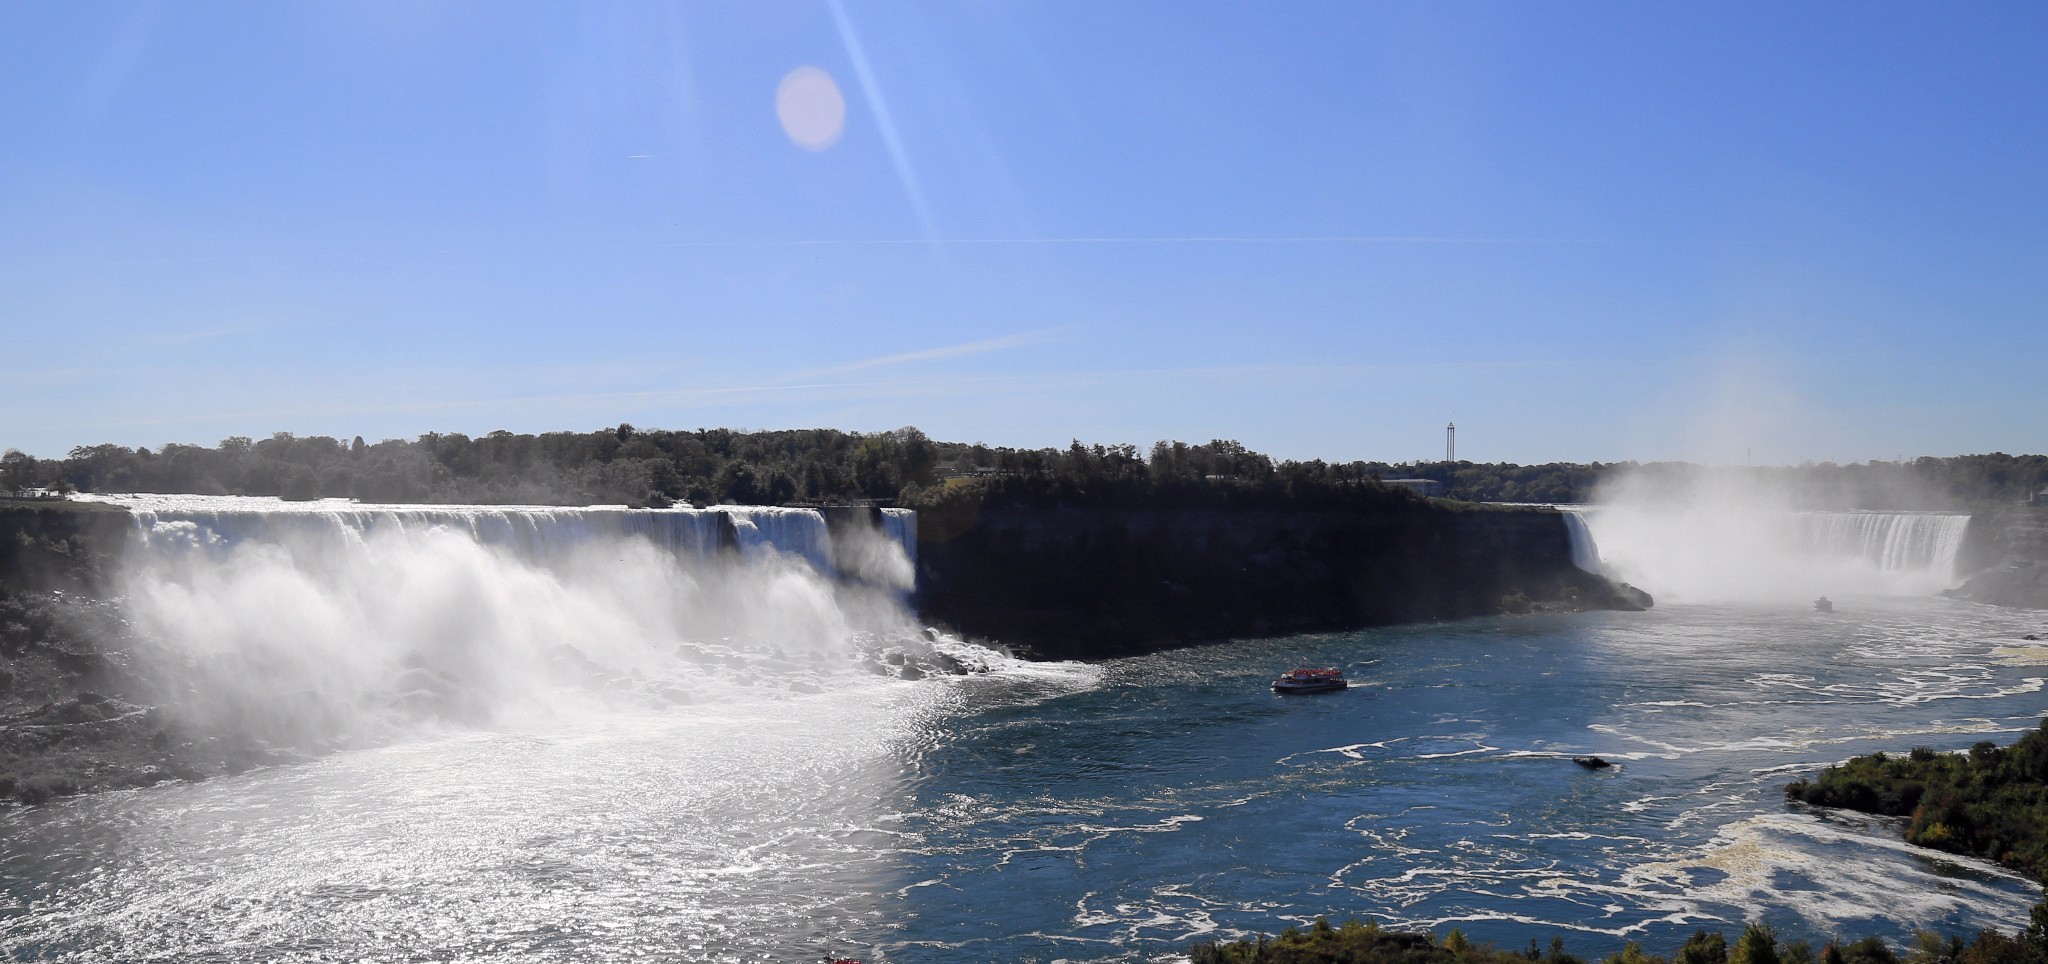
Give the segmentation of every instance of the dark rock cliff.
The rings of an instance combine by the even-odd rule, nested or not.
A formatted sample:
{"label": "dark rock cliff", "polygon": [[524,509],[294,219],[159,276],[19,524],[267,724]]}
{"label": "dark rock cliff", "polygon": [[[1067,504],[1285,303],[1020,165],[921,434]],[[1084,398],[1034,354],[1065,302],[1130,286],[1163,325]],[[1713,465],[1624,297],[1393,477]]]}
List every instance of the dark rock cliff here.
{"label": "dark rock cliff", "polygon": [[1568,530],[1556,510],[1522,508],[1457,508],[1418,502],[1381,510],[1034,508],[975,505],[964,511],[920,513],[917,605],[927,619],[1046,658],[1098,658],[1237,636],[1329,630],[1510,612],[1647,608],[1649,596],[1573,567]]}
{"label": "dark rock cliff", "polygon": [[57,591],[92,594],[103,591],[124,547],[133,520],[126,510],[98,503],[51,500],[0,499],[0,591]]}
{"label": "dark rock cliff", "polygon": [[194,779],[292,758],[235,733],[197,730],[181,725],[152,702],[149,683],[132,675],[132,636],[118,605],[108,599],[132,523],[130,514],[120,508],[87,502],[0,500],[0,798],[32,803],[76,792],[147,785],[171,779]]}
{"label": "dark rock cliff", "polygon": [[2048,507],[2012,506],[1979,512],[1972,517],[1958,561],[1958,568],[1971,576],[1963,585],[1950,594],[1993,605],[2032,608],[2048,608]]}

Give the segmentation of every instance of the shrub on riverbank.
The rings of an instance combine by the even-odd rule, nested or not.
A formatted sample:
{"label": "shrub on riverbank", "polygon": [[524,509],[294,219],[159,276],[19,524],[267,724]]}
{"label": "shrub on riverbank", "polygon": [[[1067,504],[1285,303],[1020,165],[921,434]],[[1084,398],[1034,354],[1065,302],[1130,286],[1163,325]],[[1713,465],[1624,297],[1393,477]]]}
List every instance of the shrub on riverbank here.
{"label": "shrub on riverbank", "polygon": [[[1562,938],[1553,938],[1547,951],[1540,950],[1534,938],[1523,952],[1506,952],[1489,945],[1474,944],[1455,928],[1440,940],[1429,934],[1386,930],[1377,924],[1351,920],[1336,928],[1320,917],[1307,932],[1291,927],[1279,935],[1225,943],[1203,942],[1189,949],[1190,964],[1554,964],[1584,964],[1584,960],[1565,951]],[[1880,938],[1868,937],[1850,943],[1830,942],[1817,953],[1806,941],[1781,942],[1772,927],[1756,922],[1747,926],[1732,947],[1722,933],[1699,930],[1668,957],[1650,955],[1635,941],[1600,962],[1606,964],[1900,964],[1902,958]],[[2032,928],[2015,936],[1985,929],[1973,941],[1927,932],[1919,933],[1905,961],[1909,964],[2048,964],[2048,901],[2034,907]]]}
{"label": "shrub on riverbank", "polygon": [[1213,942],[1197,943],[1190,948],[1190,964],[1290,964],[1312,962],[1340,964],[1528,964],[1532,960],[1547,960],[1554,964],[1584,964],[1579,959],[1563,953],[1561,940],[1553,942],[1551,958],[1531,957],[1470,943],[1455,929],[1441,943],[1428,934],[1392,931],[1354,919],[1333,927],[1326,918],[1318,918],[1307,932],[1290,927],[1278,936],[1220,944]]}
{"label": "shrub on riverbank", "polygon": [[2002,748],[1988,740],[1975,744],[1967,754],[1943,754],[1921,747],[1902,757],[1878,753],[1855,758],[1786,787],[1787,796],[1809,804],[1911,818],[1904,838],[1917,845],[1992,860],[2039,879],[2048,879],[2048,719],[2039,730],[2028,733],[2011,746]]}

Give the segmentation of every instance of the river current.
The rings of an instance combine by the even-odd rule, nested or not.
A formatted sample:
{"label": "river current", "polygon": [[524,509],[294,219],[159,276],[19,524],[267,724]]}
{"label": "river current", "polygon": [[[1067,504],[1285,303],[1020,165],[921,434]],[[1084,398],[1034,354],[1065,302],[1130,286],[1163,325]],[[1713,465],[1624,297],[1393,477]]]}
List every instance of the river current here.
{"label": "river current", "polygon": [[[1270,931],[1328,912],[1516,945],[1561,934],[1579,954],[1608,953],[1630,939],[1666,953],[1692,931],[1763,918],[1795,938],[2021,926],[2039,888],[1991,865],[1909,849],[1883,821],[1786,805],[1778,788],[1794,777],[1859,752],[2009,740],[2048,713],[2048,653],[2019,637],[2048,628],[2042,616],[1938,599],[1852,598],[1830,616],[1799,608],[1673,604],[1649,612],[1516,617],[1215,645],[1087,666],[991,660],[989,673],[915,680],[804,669],[720,676],[730,692],[666,710],[618,708],[507,725],[420,730],[390,744],[212,781],[98,795],[0,812],[0,942],[19,960],[537,960],[808,961],[830,951],[881,961],[1172,960],[1191,941]],[[1279,698],[1266,688],[1275,672],[1301,661],[1344,666],[1357,685],[1347,693]],[[1592,752],[1620,765],[1591,773],[1568,760]]]}

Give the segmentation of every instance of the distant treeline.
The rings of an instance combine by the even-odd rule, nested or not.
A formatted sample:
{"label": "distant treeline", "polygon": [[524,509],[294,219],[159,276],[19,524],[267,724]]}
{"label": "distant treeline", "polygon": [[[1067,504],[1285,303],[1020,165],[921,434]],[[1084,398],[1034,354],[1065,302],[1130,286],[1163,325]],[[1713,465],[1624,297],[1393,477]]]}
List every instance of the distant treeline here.
{"label": "distant treeline", "polygon": [[266,495],[294,499],[347,497],[369,502],[424,502],[665,505],[677,501],[773,504],[871,499],[913,502],[970,495],[1018,499],[1163,504],[1241,500],[1348,500],[1386,491],[1373,480],[1428,479],[1442,483],[1446,497],[1470,501],[1575,503],[1594,500],[1602,486],[1621,479],[1671,495],[1710,485],[1773,487],[1803,505],[1884,509],[1963,508],[2024,499],[2048,482],[2048,457],[1993,454],[1892,462],[1711,469],[1680,463],[1506,464],[1277,461],[1233,441],[1159,442],[1142,454],[1134,445],[1071,445],[1066,448],[1018,449],[936,441],[914,428],[867,434],[824,429],[751,432],[642,430],[624,424],[592,432],[441,434],[374,442],[279,433],[263,440],[231,437],[212,447],[172,443],[155,450],[106,444],[76,447],[63,459],[37,459],[11,449],[0,457],[0,489]]}
{"label": "distant treeline", "polygon": [[1899,510],[1967,509],[2026,500],[2048,484],[2048,456],[1995,453],[1892,462],[1812,463],[1796,466],[1710,467],[1678,462],[1561,463],[1527,466],[1510,464],[1434,463],[1398,467],[1372,464],[1370,469],[1388,476],[1405,475],[1444,482],[1449,497],[1474,501],[1577,503],[1597,501],[1603,485],[1622,484],[1641,495],[1674,499],[1715,491],[1735,495],[1767,492],[1785,497],[1795,508]]}
{"label": "distant treeline", "polygon": [[760,504],[878,500],[918,501],[951,490],[1031,501],[1067,499],[1156,500],[1256,497],[1261,493],[1372,488],[1382,496],[1406,497],[1366,484],[1385,468],[1365,463],[1276,462],[1235,442],[1159,443],[1147,458],[1128,445],[1025,450],[933,441],[914,427],[870,435],[825,429],[743,433],[729,430],[653,431],[624,425],[594,432],[521,435],[500,431],[480,437],[432,432],[415,440],[363,441],[279,433],[262,440],[232,437],[212,447],[171,443],[156,450],[111,445],[79,446],[62,459],[39,460],[10,449],[0,459],[0,489],[257,495],[299,500],[334,497],[386,502],[666,505],[678,501]]}

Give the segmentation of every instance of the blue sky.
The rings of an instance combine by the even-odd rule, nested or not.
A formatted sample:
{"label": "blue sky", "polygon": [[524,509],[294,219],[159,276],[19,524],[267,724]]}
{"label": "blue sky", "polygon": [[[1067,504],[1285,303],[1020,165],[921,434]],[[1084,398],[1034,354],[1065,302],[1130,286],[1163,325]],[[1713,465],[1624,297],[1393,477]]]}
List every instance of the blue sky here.
{"label": "blue sky", "polygon": [[[6,4],[0,14],[0,444],[51,457],[77,444],[195,442],[280,431],[380,439],[437,431],[830,426],[869,432],[913,424],[940,438],[1028,446],[1227,437],[1284,457],[1399,460],[1439,456],[1444,422],[1460,423],[1460,456],[1480,460],[1842,460],[2048,447],[2048,7],[2039,4],[1115,3],[408,3]],[[844,99],[844,129],[821,151],[797,144],[777,117],[777,85],[805,65],[830,75]]]}

